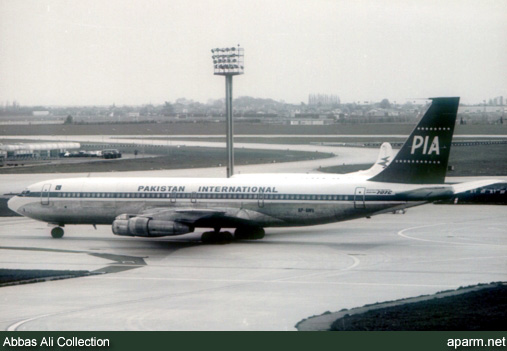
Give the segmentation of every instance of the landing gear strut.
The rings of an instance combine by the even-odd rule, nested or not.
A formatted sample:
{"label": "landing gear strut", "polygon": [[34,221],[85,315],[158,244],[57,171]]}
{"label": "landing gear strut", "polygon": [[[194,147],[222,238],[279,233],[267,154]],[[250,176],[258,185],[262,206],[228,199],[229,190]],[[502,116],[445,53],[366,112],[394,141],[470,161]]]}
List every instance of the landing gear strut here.
{"label": "landing gear strut", "polygon": [[64,236],[64,229],[61,227],[54,227],[51,231],[51,236],[56,239],[61,238]]}

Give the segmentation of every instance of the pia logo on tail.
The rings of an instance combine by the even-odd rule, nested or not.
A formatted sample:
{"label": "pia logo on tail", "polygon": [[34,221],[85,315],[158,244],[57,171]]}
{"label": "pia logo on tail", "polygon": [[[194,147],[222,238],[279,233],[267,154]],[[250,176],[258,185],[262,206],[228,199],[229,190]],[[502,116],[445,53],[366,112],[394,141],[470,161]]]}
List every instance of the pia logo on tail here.
{"label": "pia logo on tail", "polygon": [[439,140],[438,136],[434,136],[430,144],[429,141],[430,136],[424,136],[426,137],[415,135],[413,139],[411,150],[411,154],[414,154],[416,150],[421,148],[422,146],[422,150],[421,150],[423,155],[430,155],[434,153],[439,156]]}

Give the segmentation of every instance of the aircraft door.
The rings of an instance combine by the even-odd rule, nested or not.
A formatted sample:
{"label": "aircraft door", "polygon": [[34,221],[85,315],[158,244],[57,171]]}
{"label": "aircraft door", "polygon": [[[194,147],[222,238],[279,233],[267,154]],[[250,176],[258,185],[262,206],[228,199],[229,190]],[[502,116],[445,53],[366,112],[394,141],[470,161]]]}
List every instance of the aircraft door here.
{"label": "aircraft door", "polygon": [[365,207],[365,188],[363,187],[358,187],[355,189],[354,202],[354,207],[360,209],[364,209]]}
{"label": "aircraft door", "polygon": [[259,192],[258,195],[258,206],[260,207],[264,207],[264,194],[263,192]]}
{"label": "aircraft door", "polygon": [[41,193],[41,204],[44,205],[49,205],[49,200],[50,194],[51,184],[44,184]]}

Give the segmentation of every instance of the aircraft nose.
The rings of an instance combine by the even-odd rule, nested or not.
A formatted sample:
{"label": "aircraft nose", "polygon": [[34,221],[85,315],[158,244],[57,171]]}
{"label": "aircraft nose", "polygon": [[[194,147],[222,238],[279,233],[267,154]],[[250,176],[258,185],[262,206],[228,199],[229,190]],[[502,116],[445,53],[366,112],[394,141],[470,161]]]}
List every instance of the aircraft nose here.
{"label": "aircraft nose", "polygon": [[17,213],[19,213],[18,210],[20,206],[20,200],[18,196],[15,196],[8,200],[7,205],[9,209]]}

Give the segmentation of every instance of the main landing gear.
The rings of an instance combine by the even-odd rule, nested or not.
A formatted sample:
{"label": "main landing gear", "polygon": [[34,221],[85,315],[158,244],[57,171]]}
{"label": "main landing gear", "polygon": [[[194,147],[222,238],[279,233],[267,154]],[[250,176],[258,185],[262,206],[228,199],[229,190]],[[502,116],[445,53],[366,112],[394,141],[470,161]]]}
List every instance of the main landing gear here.
{"label": "main landing gear", "polygon": [[234,239],[239,240],[258,240],[264,238],[265,232],[263,228],[259,227],[241,227],[236,229],[233,236],[230,232],[226,231],[222,232],[219,230],[222,228],[214,228],[214,231],[204,232],[201,237],[201,241],[205,243],[226,243],[230,242]]}
{"label": "main landing gear", "polygon": [[51,236],[56,239],[62,238],[64,235],[64,230],[63,228],[58,226],[59,227],[56,227],[52,228],[51,232]]}
{"label": "main landing gear", "polygon": [[242,240],[258,240],[264,238],[265,234],[265,232],[263,228],[259,227],[240,227],[235,230],[235,231],[234,235],[235,239]]}
{"label": "main landing gear", "polygon": [[227,243],[232,241],[233,239],[233,235],[229,232],[228,231],[222,232],[219,230],[222,228],[214,228],[214,231],[204,232],[201,237],[201,241],[204,243]]}

